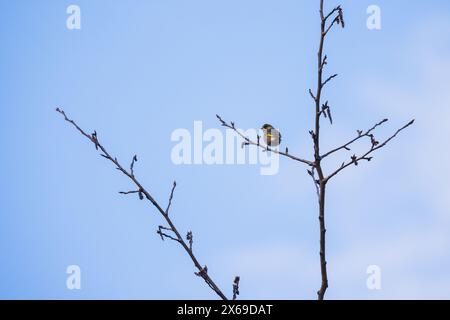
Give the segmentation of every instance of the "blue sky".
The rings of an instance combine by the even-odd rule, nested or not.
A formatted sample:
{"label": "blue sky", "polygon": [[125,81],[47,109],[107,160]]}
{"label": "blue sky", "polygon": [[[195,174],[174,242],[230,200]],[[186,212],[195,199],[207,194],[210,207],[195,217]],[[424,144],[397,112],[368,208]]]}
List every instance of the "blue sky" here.
{"label": "blue sky", "polygon": [[[166,204],[173,179],[179,181],[171,214],[181,232],[194,231],[194,250],[217,283],[229,296],[234,275],[241,275],[241,299],[314,299],[320,283],[317,208],[314,188],[304,167],[282,158],[278,175],[262,177],[257,166],[175,166],[171,160],[171,133],[178,128],[193,130],[193,121],[200,120],[205,128],[220,128],[214,114],[218,113],[243,128],[257,128],[267,121],[279,127],[291,152],[310,158],[313,151],[308,133],[312,125],[313,107],[307,89],[315,85],[315,65],[319,30],[318,1],[274,0],[180,1],[3,1],[0,13],[0,143],[2,150],[0,158],[0,298],[63,299],[121,298],[154,299],[216,299],[213,293],[195,275],[192,263],[175,243],[161,241],[155,232],[162,219],[152,207],[134,197],[121,197],[116,192],[129,189],[131,183],[95,153],[95,149],[53,111],[59,105],[88,132],[96,130],[105,146],[126,165],[138,153],[136,175],[162,204]],[[450,2],[446,1],[346,1],[342,0],[348,27],[334,30],[325,49],[329,57],[328,72],[341,75],[325,91],[333,108],[335,125],[323,125],[323,149],[332,147],[387,116],[392,121],[376,135],[381,139],[414,117],[417,124],[378,154],[372,163],[349,169],[329,184],[327,204],[329,287],[328,299],[449,299],[450,272],[449,152],[447,146],[450,95],[448,77],[450,66]],[[373,3],[382,9],[382,30],[370,32],[366,27],[366,8]],[[82,290],[66,289],[66,266],[76,264],[82,269]],[[367,266],[378,265],[382,272],[382,289],[375,292],[366,288]],[[71,4],[80,5],[82,30],[66,29],[66,8]],[[343,154],[326,165],[329,171],[349,155]],[[339,3],[327,0],[328,7]]]}

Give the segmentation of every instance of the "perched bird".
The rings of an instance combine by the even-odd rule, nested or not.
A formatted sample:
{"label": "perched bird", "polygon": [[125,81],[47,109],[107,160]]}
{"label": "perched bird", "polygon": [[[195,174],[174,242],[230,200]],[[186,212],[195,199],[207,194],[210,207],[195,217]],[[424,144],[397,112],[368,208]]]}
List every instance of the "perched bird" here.
{"label": "perched bird", "polygon": [[280,145],[281,141],[281,136],[280,132],[271,125],[269,124],[264,124],[261,129],[263,130],[264,136],[264,140],[268,147],[276,147]]}

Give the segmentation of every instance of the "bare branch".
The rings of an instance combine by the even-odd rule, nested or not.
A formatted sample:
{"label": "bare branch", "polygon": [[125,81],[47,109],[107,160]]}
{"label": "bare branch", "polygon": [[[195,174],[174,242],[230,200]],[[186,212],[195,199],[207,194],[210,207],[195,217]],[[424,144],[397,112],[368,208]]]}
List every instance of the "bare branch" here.
{"label": "bare branch", "polygon": [[176,242],[180,243],[180,241],[179,239],[165,233],[162,231],[164,230],[173,232],[174,231],[170,228],[164,227],[159,225],[157,233],[158,234],[160,235],[162,240],[164,241],[165,238],[167,238]]}
{"label": "bare branch", "polygon": [[335,74],[331,76],[325,80],[322,84],[322,88],[326,86],[325,85],[333,79],[337,77],[338,75],[339,74]]}
{"label": "bare branch", "polygon": [[134,166],[135,162],[137,162],[138,161],[137,156],[138,155],[134,155],[134,156],[131,163],[130,168],[130,172],[133,177],[134,175]]}
{"label": "bare branch", "polygon": [[239,289],[240,277],[238,276],[236,276],[233,283],[233,300],[236,300],[238,295],[241,293],[239,293]]}
{"label": "bare branch", "polygon": [[122,192],[124,191],[119,192],[120,194],[125,195],[137,193],[141,192],[139,191],[141,190],[137,190],[135,191],[130,191]]}
{"label": "bare branch", "polygon": [[192,231],[189,231],[186,236],[186,239],[189,243],[189,247],[192,252],[193,240],[193,235]]}
{"label": "bare branch", "polygon": [[377,145],[377,146],[372,145],[372,148],[367,152],[361,156],[357,157],[356,155],[352,156],[351,161],[343,164],[340,168],[336,170],[326,178],[327,182],[343,170],[352,165],[356,165],[357,166],[359,161],[363,161],[365,160],[370,162],[373,158],[368,156],[370,155],[374,152],[384,147],[385,146],[392,140],[401,132],[410,126],[414,124],[415,120],[413,120],[401,128],[396,131],[395,133],[382,143]]}
{"label": "bare branch", "polygon": [[172,189],[170,195],[168,205],[166,209],[165,214],[168,215],[169,213],[169,211],[171,206],[174,193],[175,189],[177,185],[176,181],[174,181]]}
{"label": "bare branch", "polygon": [[342,29],[343,28],[345,27],[345,23],[344,19],[343,12],[342,8],[340,6],[332,10],[332,12],[324,18],[323,19],[323,23],[325,24],[328,19],[329,18],[335,13],[337,12],[338,13],[333,20],[329,25],[324,32],[324,36],[326,36],[331,29],[335,24],[341,25]]}
{"label": "bare branch", "polygon": [[234,121],[229,124],[222,119],[219,115],[216,115],[221,124],[221,125],[234,131],[235,132],[244,139],[243,146],[247,145],[253,145],[263,149],[269,152],[272,152],[299,162],[312,166],[315,164],[312,161],[306,160],[292,155],[287,152],[283,152],[267,146],[260,144],[259,137],[257,140],[259,141],[255,142],[253,141],[238,130],[235,126]]}
{"label": "bare branch", "polygon": [[315,100],[316,100],[316,97],[313,93],[311,89],[309,89],[309,93],[312,99]]}
{"label": "bare branch", "polygon": [[[195,266],[199,271],[199,273],[208,285],[218,296],[224,300],[227,300],[227,298],[207,273],[201,265],[190,248],[183,239],[169,216],[158,203],[134,176],[132,172],[132,165],[137,161],[137,157],[134,157],[131,165],[130,172],[124,169],[116,158],[113,158],[99,141],[96,132],[92,135],[86,134],[73,120],[69,119],[63,110],[57,107],[56,111],[62,115],[66,121],[73,125],[80,133],[91,141],[101,153],[102,156],[113,163],[116,167],[116,169],[120,171],[131,180],[137,186],[139,194],[143,196],[152,203],[152,204],[163,217],[169,226],[169,228],[163,227],[159,227],[158,234],[163,238],[168,238],[179,243],[191,259]],[[161,230],[169,230],[174,233],[174,236],[168,235]],[[170,197],[172,200],[175,183]],[[128,193],[135,193],[133,190]],[[128,194],[126,191],[122,194]],[[171,201],[169,201],[169,206]]]}
{"label": "bare branch", "polygon": [[338,151],[345,149],[349,152],[349,146],[351,145],[362,138],[366,137],[370,137],[372,132],[377,128],[388,122],[388,119],[384,119],[376,124],[365,132],[359,130],[357,131],[358,135],[357,137],[342,145],[328,152],[321,156],[322,160],[323,159]]}
{"label": "bare branch", "polygon": [[326,21],[335,13],[340,10],[342,10],[341,7],[342,6],[338,6],[334,8],[328,15],[324,17],[325,22]]}
{"label": "bare branch", "polygon": [[326,118],[330,119],[329,120],[331,125],[333,124],[333,121],[331,113],[331,109],[328,103],[328,101],[326,101],[325,104],[322,105],[321,110],[319,114],[319,116],[322,115]]}
{"label": "bare branch", "polygon": [[131,190],[133,191],[128,191],[124,192],[124,191],[119,192],[119,194],[124,195],[135,194],[137,193],[139,197],[140,200],[143,200],[144,198],[144,194],[143,196],[142,190]]}

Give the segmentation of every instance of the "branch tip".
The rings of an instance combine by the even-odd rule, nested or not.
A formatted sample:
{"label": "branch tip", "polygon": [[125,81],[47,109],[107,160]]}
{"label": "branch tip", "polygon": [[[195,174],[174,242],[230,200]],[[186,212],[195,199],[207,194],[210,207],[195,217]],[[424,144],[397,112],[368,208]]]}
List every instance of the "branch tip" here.
{"label": "branch tip", "polygon": [[238,276],[236,276],[233,282],[233,300],[236,300],[238,295],[240,294],[239,289],[240,277]]}

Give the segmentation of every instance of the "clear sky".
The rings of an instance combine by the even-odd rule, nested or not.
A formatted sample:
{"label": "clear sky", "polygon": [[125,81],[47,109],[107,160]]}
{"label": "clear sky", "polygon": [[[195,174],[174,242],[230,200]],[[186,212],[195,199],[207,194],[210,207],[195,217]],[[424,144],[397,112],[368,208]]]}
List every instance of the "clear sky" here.
{"label": "clear sky", "polygon": [[[127,166],[134,154],[140,157],[134,172],[165,207],[173,179],[178,182],[171,215],[181,232],[193,231],[195,253],[221,288],[229,296],[234,275],[241,275],[241,299],[315,299],[320,283],[318,244],[319,232],[316,193],[304,166],[281,158],[278,175],[262,176],[257,165],[176,165],[171,161],[172,131],[182,128],[193,131],[194,120],[203,121],[203,127],[222,129],[214,116],[217,112],[246,130],[270,122],[282,131],[284,144],[294,153],[311,159],[312,104],[307,90],[315,85],[315,68],[319,31],[318,0],[236,0],[30,1],[1,1],[0,19],[0,298],[63,298],[213,299],[217,298],[194,273],[195,269],[187,256],[174,242],[162,242],[155,230],[163,221],[152,206],[134,196],[122,197],[116,192],[130,189],[131,183],[96,153],[95,149],[54,112],[59,105],[89,133],[96,129],[103,144]],[[329,184],[327,207],[329,287],[328,299],[436,299],[450,298],[450,215],[449,112],[450,92],[450,2],[443,0],[422,1],[342,0],[348,27],[334,30],[325,49],[329,57],[327,72],[340,75],[326,90],[325,97],[332,105],[335,125],[323,124],[323,149],[329,148],[354,136],[356,129],[365,129],[387,116],[392,121],[377,133],[380,140],[414,117],[417,123],[376,155],[373,162],[350,168]],[[366,26],[366,8],[373,3],[381,7],[382,29],[370,31]],[[66,29],[66,7],[76,3],[81,9],[81,30]],[[66,267],[75,264],[81,267],[81,290],[66,289]],[[368,290],[366,283],[369,265],[380,266],[382,290]],[[328,172],[351,155],[344,153],[326,165]],[[328,8],[339,3],[326,0]]]}

